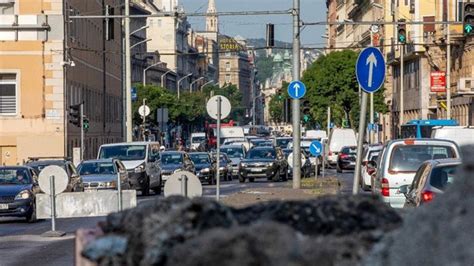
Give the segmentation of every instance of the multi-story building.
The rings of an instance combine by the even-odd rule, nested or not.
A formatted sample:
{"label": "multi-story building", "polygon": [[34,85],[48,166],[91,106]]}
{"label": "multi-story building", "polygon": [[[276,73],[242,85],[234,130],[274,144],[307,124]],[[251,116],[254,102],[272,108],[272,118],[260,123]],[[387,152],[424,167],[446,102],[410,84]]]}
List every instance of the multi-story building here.
{"label": "multi-story building", "polygon": [[[84,110],[90,121],[90,128],[85,138],[85,158],[95,157],[99,145],[103,143],[122,140],[122,66],[121,51],[122,39],[119,20],[112,20],[107,34],[105,21],[94,19],[67,19],[69,15],[92,14],[101,15],[106,9],[100,2],[86,2],[79,0],[56,1],[52,0],[37,1],[23,0],[2,1],[0,23],[4,29],[0,35],[0,164],[13,164],[20,163],[29,157],[42,156],[71,156],[73,147],[79,147],[81,130],[68,122],[68,110],[71,105],[84,102]],[[120,6],[120,0],[108,0],[102,2],[113,7]],[[116,14],[121,12],[115,8]]]}

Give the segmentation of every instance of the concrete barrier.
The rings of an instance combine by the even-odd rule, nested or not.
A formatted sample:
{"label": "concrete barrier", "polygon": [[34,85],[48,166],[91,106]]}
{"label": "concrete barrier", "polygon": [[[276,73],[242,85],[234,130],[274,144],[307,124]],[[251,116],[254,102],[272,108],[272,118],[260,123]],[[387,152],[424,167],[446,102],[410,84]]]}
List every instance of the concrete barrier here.
{"label": "concrete barrier", "polygon": [[[57,218],[71,218],[86,217],[105,216],[111,213],[118,211],[118,195],[117,191],[93,191],[89,192],[62,193],[56,196],[56,208]],[[51,218],[51,199],[49,195],[43,194],[36,194],[36,204],[37,218],[42,219],[47,219]],[[124,190],[122,193],[122,197],[123,209],[135,208],[137,204],[136,190]]]}

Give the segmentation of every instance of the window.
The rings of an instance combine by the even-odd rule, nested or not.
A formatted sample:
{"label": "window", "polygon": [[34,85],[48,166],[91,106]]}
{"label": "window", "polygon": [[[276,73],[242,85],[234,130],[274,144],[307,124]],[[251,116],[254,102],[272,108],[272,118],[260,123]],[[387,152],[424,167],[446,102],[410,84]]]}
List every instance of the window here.
{"label": "window", "polygon": [[231,66],[230,62],[226,62],[225,66],[226,64],[226,71],[230,71],[231,70]]}
{"label": "window", "polygon": [[228,83],[232,82],[231,81],[231,75],[230,74],[226,74],[225,78],[225,82]]}
{"label": "window", "polygon": [[16,78],[16,74],[0,74],[0,115],[12,115],[17,113],[17,93],[16,89],[17,85]]}

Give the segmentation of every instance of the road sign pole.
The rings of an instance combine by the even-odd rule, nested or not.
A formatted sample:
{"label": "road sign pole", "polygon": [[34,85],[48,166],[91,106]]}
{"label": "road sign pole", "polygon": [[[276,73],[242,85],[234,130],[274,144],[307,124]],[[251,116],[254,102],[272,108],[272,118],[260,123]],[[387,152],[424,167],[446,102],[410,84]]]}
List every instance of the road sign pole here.
{"label": "road sign pole", "polygon": [[[145,135],[146,115],[145,111],[144,111],[144,115],[142,117],[142,138],[144,142],[145,140]],[[143,105],[142,105],[144,110],[145,110],[146,106],[146,99],[143,99]]]}
{"label": "road sign pole", "polygon": [[55,176],[51,174],[50,179],[51,198],[51,225],[52,229],[51,230],[52,232],[56,231],[56,213],[55,194]]}
{"label": "road sign pole", "polygon": [[[300,129],[300,99],[293,99],[292,106],[293,142],[293,189],[301,189],[301,153],[300,140],[301,136]],[[293,0],[293,80],[300,80],[300,49],[301,51],[300,42],[300,0]]]}
{"label": "road sign pole", "polygon": [[121,179],[121,174],[119,170],[117,173],[117,189],[118,195],[117,193],[118,201],[118,210],[119,212],[123,210],[122,194]]}
{"label": "road sign pole", "polygon": [[400,97],[399,124],[399,136],[401,136],[401,130],[402,126],[404,123],[404,51],[405,45],[401,43],[400,60]]}
{"label": "road sign pole", "polygon": [[80,158],[81,162],[83,161],[84,157],[84,148],[85,150],[84,143],[84,123],[83,125],[84,117],[84,103],[83,101],[80,105],[80,142],[81,150],[80,154]]}
{"label": "road sign pole", "polygon": [[220,197],[220,139],[221,131],[221,107],[222,101],[221,97],[217,97],[217,127],[216,154],[217,159],[216,162],[217,167],[216,172],[216,200],[219,201]]}
{"label": "road sign pole", "polygon": [[362,156],[363,148],[363,144],[365,136],[366,120],[367,107],[368,97],[368,93],[364,92],[362,92],[362,103],[360,113],[359,131],[359,136],[357,148],[357,155],[355,171],[354,177],[353,188],[353,195],[359,194],[358,193],[358,189],[361,171]]}
{"label": "road sign pole", "polygon": [[181,192],[182,196],[187,197],[188,197],[188,190],[187,186],[188,178],[186,175],[182,175],[180,180],[181,182]]}

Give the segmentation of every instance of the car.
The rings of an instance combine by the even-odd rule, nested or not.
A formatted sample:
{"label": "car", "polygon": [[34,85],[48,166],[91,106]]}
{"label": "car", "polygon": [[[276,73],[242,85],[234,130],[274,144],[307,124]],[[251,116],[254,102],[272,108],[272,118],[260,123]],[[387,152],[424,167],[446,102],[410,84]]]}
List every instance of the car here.
{"label": "car", "polygon": [[25,218],[27,222],[36,222],[36,207],[35,203],[36,195],[41,192],[38,183],[37,171],[32,168],[27,166],[0,166],[0,217],[21,217]]}
{"label": "car", "polygon": [[207,182],[211,185],[215,184],[215,180],[216,166],[211,157],[209,153],[203,152],[192,152],[188,154],[191,160],[192,160],[194,164],[197,177],[202,181],[200,182]]}
{"label": "car", "polygon": [[433,200],[437,196],[435,195],[443,194],[448,185],[450,185],[457,177],[457,170],[463,162],[459,159],[442,159],[440,160],[433,160],[427,161],[421,165],[416,174],[411,185],[404,185],[400,187],[400,192],[405,195],[406,199],[404,206],[405,208],[414,207],[418,207]]}
{"label": "car", "polygon": [[258,138],[256,139],[251,139],[250,142],[252,147],[272,147],[274,146],[272,141],[267,139]]}
{"label": "car", "polygon": [[373,187],[372,192],[377,195],[381,196],[384,202],[395,208],[402,208],[406,201],[405,197],[400,191],[400,186],[411,184],[418,169],[425,161],[452,158],[460,158],[460,152],[459,148],[454,142],[446,140],[428,139],[401,139],[388,142],[379,157],[377,163],[371,162],[371,164],[375,164],[377,168],[373,182]]}
{"label": "car", "polygon": [[99,150],[97,159],[118,159],[123,163],[127,170],[131,184],[133,189],[141,191],[142,195],[148,196],[151,188],[156,193],[161,193],[163,180],[161,179],[160,156],[160,144],[157,142],[129,142],[127,143],[121,143],[105,144],[100,147]]}
{"label": "car", "polygon": [[342,148],[338,154],[336,168],[337,173],[342,173],[344,169],[345,170],[354,170],[355,168],[357,152],[357,147],[355,146],[346,146]]}
{"label": "car", "polygon": [[[233,170],[232,166],[232,162],[229,158],[226,153],[220,152],[219,171],[220,178],[221,178],[225,181],[232,181],[232,174]],[[212,154],[213,161],[217,161],[217,153],[212,153],[211,156]]]}
{"label": "car", "polygon": [[187,171],[196,174],[196,170],[195,166],[193,162],[187,153],[182,151],[165,151],[160,154],[160,163],[162,171],[162,179],[164,183],[170,176],[180,171]]}
{"label": "car", "polygon": [[432,128],[431,138],[438,139],[445,139],[453,141],[460,146],[469,145],[474,144],[474,127],[470,126],[466,127],[462,126],[441,126],[437,127]]}
{"label": "car", "polygon": [[238,171],[239,165],[242,159],[245,158],[246,154],[246,148],[242,145],[238,145],[235,144],[231,145],[227,145],[221,146],[221,147],[220,151],[226,154],[227,154],[228,158],[233,162],[231,164],[232,168],[232,177],[237,177],[238,175]]}
{"label": "car", "polygon": [[198,150],[199,148],[202,144],[204,142],[207,140],[207,137],[205,132],[196,132],[198,133],[193,133],[191,134],[190,147],[191,150]]}
{"label": "car", "polygon": [[61,167],[66,173],[69,179],[68,185],[67,186],[65,192],[84,192],[84,186],[81,178],[77,171],[77,169],[69,158],[39,157],[30,157],[24,166],[28,166],[34,169],[38,177],[40,173],[45,167],[53,165]]}
{"label": "car", "polygon": [[356,135],[355,131],[353,129],[345,128],[333,128],[329,136],[326,148],[327,149],[326,158],[326,163],[331,167],[337,165],[338,155],[342,148],[346,146],[357,146],[357,142]]}
{"label": "car", "polygon": [[373,144],[365,147],[363,152],[362,155],[362,163],[361,172],[360,185],[363,191],[368,191],[371,189],[372,185],[372,175],[375,171],[375,169],[374,168],[369,166],[369,162],[371,161],[376,162],[378,159],[378,157],[383,148],[383,145],[379,144]]}
{"label": "car", "polygon": [[82,179],[84,186],[85,191],[96,190],[117,190],[118,188],[117,175],[120,175],[120,181],[121,189],[126,190],[132,188],[128,177],[128,173],[125,167],[121,161],[117,159],[103,159],[99,160],[88,160],[81,162],[78,166],[77,170]]}
{"label": "car", "polygon": [[280,148],[282,149],[286,149],[288,145],[289,142],[292,142],[293,138],[289,137],[277,137],[275,140],[275,146]]}
{"label": "car", "polygon": [[[303,178],[306,177],[310,177],[313,170],[315,170],[312,166],[312,165],[308,155],[307,157],[302,149],[301,156],[301,173]],[[288,157],[293,153],[293,149],[283,149],[282,151],[285,156],[285,158],[288,163]],[[288,165],[288,172],[290,177],[294,176],[293,175],[293,169],[291,161]]]}
{"label": "car", "polygon": [[279,181],[286,181],[288,178],[288,164],[281,149],[272,147],[255,147],[248,152],[244,160],[242,160],[239,166],[239,182],[244,183],[247,178],[250,182],[254,182],[256,178],[264,177],[268,180]]}

